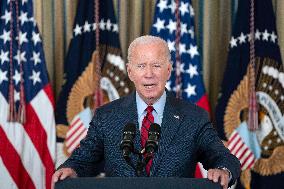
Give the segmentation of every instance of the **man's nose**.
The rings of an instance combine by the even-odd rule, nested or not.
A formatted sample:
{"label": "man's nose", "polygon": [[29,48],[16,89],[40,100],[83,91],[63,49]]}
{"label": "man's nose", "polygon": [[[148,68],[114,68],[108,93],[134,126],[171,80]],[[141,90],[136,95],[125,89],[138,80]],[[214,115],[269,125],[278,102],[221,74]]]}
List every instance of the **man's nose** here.
{"label": "man's nose", "polygon": [[153,66],[149,65],[147,65],[145,71],[145,76],[148,77],[152,77],[154,72],[153,71]]}

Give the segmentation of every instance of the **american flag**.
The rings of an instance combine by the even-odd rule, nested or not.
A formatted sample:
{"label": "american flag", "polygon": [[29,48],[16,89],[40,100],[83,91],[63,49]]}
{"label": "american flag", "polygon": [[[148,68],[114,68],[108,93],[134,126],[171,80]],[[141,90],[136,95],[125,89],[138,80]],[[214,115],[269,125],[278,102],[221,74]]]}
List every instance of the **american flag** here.
{"label": "american flag", "polygon": [[[2,0],[0,6],[0,105],[0,188],[6,189],[13,188],[27,188],[31,189],[35,188],[42,189],[51,187],[51,177],[54,171],[55,151],[55,132],[54,109],[54,103],[52,91],[48,79],[43,50],[42,41],[33,16],[33,9],[32,0]],[[18,115],[23,112],[22,116]]]}
{"label": "american flag", "polygon": [[[154,23],[151,30],[151,34],[161,37],[166,41],[171,52],[171,58],[173,62],[173,70],[170,79],[167,83],[167,89],[176,93],[179,93],[182,98],[194,103],[210,112],[209,107],[208,99],[206,94],[202,76],[202,69],[200,61],[200,56],[196,42],[194,31],[194,11],[190,0],[182,0],[178,1],[172,0],[159,0],[156,5]],[[176,78],[179,73],[180,75],[180,79]],[[179,2],[178,7],[176,2]]]}

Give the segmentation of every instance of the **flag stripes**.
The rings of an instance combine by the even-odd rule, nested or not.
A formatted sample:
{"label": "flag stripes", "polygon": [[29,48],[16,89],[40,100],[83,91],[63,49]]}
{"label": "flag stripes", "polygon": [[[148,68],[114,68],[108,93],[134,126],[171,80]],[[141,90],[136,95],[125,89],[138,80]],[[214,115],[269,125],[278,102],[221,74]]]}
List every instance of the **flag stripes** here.
{"label": "flag stripes", "polygon": [[78,115],[75,117],[71,123],[70,127],[66,134],[66,140],[65,140],[68,153],[72,153],[72,152],[75,148],[79,146],[80,141],[85,137],[87,133],[87,129],[84,125],[82,121]]}
{"label": "flag stripes", "polygon": [[[53,117],[53,106],[47,94],[44,90],[41,90],[31,102],[32,103],[26,105],[26,109],[28,117],[26,122],[24,125],[17,123],[8,123],[5,118],[8,116],[8,103],[0,92],[1,111],[0,124],[0,128],[2,132],[0,145],[3,145],[0,151],[0,155],[3,160],[3,162],[18,188],[50,188],[51,178],[54,170],[55,144],[55,126],[54,119],[49,119]],[[49,90],[50,86],[47,86],[47,93]],[[1,154],[1,152],[5,152],[5,154]],[[48,150],[42,150],[43,148]]]}
{"label": "flag stripes", "polygon": [[0,155],[0,179],[1,177],[0,182],[0,186],[3,188],[16,188],[16,184],[13,179],[12,179],[1,158],[1,153]]}
{"label": "flag stripes", "polygon": [[256,160],[256,159],[253,153],[249,148],[243,141],[241,137],[235,129],[228,140],[228,148],[231,152],[234,155],[238,158],[241,164],[241,166],[242,170],[249,169],[251,168]]}
{"label": "flag stripes", "polygon": [[[11,185],[8,185],[8,188],[14,188],[25,189],[23,188],[35,189],[35,186],[24,166],[19,155],[12,144],[10,142],[8,138],[3,129],[3,127],[0,123],[0,136],[1,140],[0,145],[0,159],[2,158],[3,162],[3,166],[4,167],[0,166],[2,174],[3,172],[4,174],[4,178],[2,176],[0,180],[4,180],[5,177],[8,178],[7,181],[10,181]],[[16,185],[16,187],[11,181],[13,180]],[[7,170],[7,174],[4,173],[4,170]],[[9,156],[7,156],[7,153],[9,153]],[[5,179],[4,184],[6,181]]]}

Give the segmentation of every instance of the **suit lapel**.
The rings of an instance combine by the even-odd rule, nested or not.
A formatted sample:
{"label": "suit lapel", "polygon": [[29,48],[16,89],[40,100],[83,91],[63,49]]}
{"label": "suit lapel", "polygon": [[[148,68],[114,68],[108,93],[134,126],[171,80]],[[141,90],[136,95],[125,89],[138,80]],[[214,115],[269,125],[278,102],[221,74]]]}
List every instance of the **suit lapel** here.
{"label": "suit lapel", "polygon": [[163,158],[163,157],[167,152],[168,147],[175,136],[178,130],[178,129],[183,117],[178,110],[176,106],[175,99],[175,98],[170,96],[170,94],[167,94],[166,104],[165,105],[162,122],[161,129],[161,136],[158,151],[154,156],[153,163],[151,169],[151,175],[154,175],[157,169],[160,164],[160,162]]}
{"label": "suit lapel", "polygon": [[[121,108],[119,113],[117,114],[120,115],[119,120],[122,126],[122,131],[120,132],[123,132],[123,127],[124,129],[125,124],[130,123],[134,123],[136,126],[136,135],[134,139],[134,149],[141,151],[141,146],[140,142],[141,138],[140,133],[138,121],[137,107],[136,102],[136,93],[134,92],[126,98],[125,99],[121,104]],[[132,161],[134,165],[137,165],[138,160],[138,156],[136,154],[132,154],[131,157]]]}
{"label": "suit lapel", "polygon": [[[136,101],[135,92],[133,92],[122,105],[121,110],[122,113],[120,113],[121,117],[121,118],[125,124],[130,122],[135,124],[136,126],[136,134],[134,144],[135,149],[137,149],[141,150],[140,141],[140,134],[138,120],[137,108]],[[124,125],[123,126],[124,128]]]}

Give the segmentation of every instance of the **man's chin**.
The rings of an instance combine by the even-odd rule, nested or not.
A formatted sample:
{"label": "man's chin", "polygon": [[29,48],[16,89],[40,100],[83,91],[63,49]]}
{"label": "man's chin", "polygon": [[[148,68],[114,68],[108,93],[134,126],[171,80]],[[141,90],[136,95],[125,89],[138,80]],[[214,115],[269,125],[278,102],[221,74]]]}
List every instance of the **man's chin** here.
{"label": "man's chin", "polygon": [[158,98],[156,97],[154,97],[150,96],[152,97],[147,97],[146,100],[147,100],[147,104],[150,105],[151,103],[151,105],[155,103],[156,102]]}

